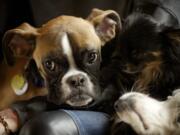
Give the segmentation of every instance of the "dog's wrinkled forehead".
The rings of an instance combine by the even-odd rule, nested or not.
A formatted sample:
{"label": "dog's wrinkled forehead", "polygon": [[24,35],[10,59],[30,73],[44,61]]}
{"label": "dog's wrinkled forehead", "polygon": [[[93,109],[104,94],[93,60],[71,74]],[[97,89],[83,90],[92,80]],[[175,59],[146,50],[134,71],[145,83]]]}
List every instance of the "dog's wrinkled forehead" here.
{"label": "dog's wrinkled forehead", "polygon": [[[101,47],[101,42],[94,29],[93,25],[87,21],[83,19],[75,17],[67,16],[62,16],[48,22],[39,29],[40,34],[36,40],[37,46],[33,57],[39,59],[46,57],[47,54],[51,52],[58,52],[63,55],[64,48],[63,44],[64,38],[65,33],[67,36],[66,38],[70,41],[70,47],[74,52],[76,49],[80,50],[82,49],[97,50]],[[40,55],[42,56],[37,56]]]}
{"label": "dog's wrinkled forehead", "polygon": [[[73,42],[74,44],[80,47],[97,47],[101,45],[101,43],[99,37],[98,37],[92,24],[85,20],[80,18],[69,16],[61,16],[57,18],[50,21],[46,24],[40,29],[41,37],[42,40],[45,36],[45,38],[47,41],[50,37],[53,41],[53,37],[56,40],[61,40],[58,38],[61,38],[63,34],[63,33],[67,33]],[[47,37],[48,35],[48,39]]]}

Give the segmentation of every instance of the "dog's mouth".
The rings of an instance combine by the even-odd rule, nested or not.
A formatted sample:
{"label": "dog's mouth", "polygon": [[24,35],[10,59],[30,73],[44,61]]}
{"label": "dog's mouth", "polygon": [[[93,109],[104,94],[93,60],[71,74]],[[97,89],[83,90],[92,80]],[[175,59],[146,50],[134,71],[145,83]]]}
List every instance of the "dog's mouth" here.
{"label": "dog's mouth", "polygon": [[141,122],[145,130],[148,130],[148,126],[145,121],[141,114],[135,109],[132,109],[134,112],[139,118],[139,119]]}
{"label": "dog's mouth", "polygon": [[76,107],[81,107],[86,106],[90,104],[94,101],[92,97],[88,95],[84,94],[79,94],[72,96],[69,98],[68,97],[68,101],[67,99],[65,103],[71,106]]}

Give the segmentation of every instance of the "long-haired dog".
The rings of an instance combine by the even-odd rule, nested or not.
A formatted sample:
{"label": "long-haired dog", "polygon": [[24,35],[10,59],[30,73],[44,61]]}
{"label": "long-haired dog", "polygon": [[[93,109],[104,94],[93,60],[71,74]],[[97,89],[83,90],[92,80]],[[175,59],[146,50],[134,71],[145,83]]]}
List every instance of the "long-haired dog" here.
{"label": "long-haired dog", "polygon": [[102,51],[102,58],[106,60],[105,64],[110,63],[109,66],[105,65],[101,66],[106,68],[102,69],[106,76],[102,77],[105,78],[105,84],[108,84],[111,79],[115,84],[122,94],[122,89],[131,89],[132,87],[136,88],[142,92],[145,92],[156,98],[162,99],[166,99],[167,96],[171,94],[172,90],[179,87],[180,81],[179,82],[180,62],[180,26],[179,28],[180,20],[180,15],[179,0],[171,0],[173,1],[166,0],[160,1],[162,0],[136,0],[132,6],[132,14],[128,15],[125,19],[122,17],[122,28],[118,34],[116,34],[116,38],[110,44],[105,46]]}
{"label": "long-haired dog", "polygon": [[[153,17],[144,13],[134,12],[125,19],[121,28],[119,35],[116,36],[116,40],[115,45],[110,48],[111,49],[107,48],[107,50],[112,50],[113,52],[112,56],[109,58],[110,64],[103,69],[102,72],[106,73],[104,77],[106,82],[112,80],[119,91],[120,96],[124,94],[124,92],[129,90],[139,92],[139,93],[135,95],[137,99],[142,104],[138,104],[139,110],[143,112],[139,115],[137,112],[138,117],[134,117],[134,113],[129,115],[132,111],[128,112],[124,113],[126,115],[123,115],[125,119],[130,119],[128,123],[127,120],[122,120],[123,118],[115,118],[115,124],[113,126],[112,130],[112,134],[125,135],[138,135],[136,134],[145,135],[162,135],[179,134],[175,132],[179,127],[177,122],[173,123],[174,125],[168,124],[174,122],[175,118],[169,116],[172,112],[177,114],[177,111],[173,110],[170,113],[171,108],[166,107],[162,107],[161,103],[156,100],[166,100],[168,96],[172,94],[173,90],[179,88],[180,84],[180,30],[177,26],[169,25],[168,26],[162,23],[160,23]],[[146,119],[151,120],[152,123],[148,123],[143,122],[143,116]],[[147,94],[153,98],[149,98],[141,93]],[[121,111],[125,112],[125,108],[121,106]],[[152,126],[157,128],[152,129],[147,126]],[[161,116],[157,117],[161,113],[166,113]],[[143,108],[144,106],[148,107],[144,110]],[[141,123],[136,119],[140,119]],[[122,122],[116,122],[120,120]],[[106,74],[109,72],[111,74]],[[133,105],[136,103],[132,103]],[[164,118],[164,120],[160,120]]]}
{"label": "long-haired dog", "polygon": [[[180,86],[180,29],[176,29],[164,26],[155,21],[151,16],[145,14],[139,13],[134,13],[129,15],[123,24],[122,28],[118,37],[118,41],[113,51],[109,66],[105,66],[105,68],[101,71],[107,73],[102,75],[106,79],[106,81],[113,80],[120,92],[120,96],[123,92],[122,89],[129,89],[133,88],[141,91],[138,92],[144,92],[149,94],[153,97],[160,99],[166,99],[166,97],[172,93],[172,91]],[[110,74],[109,76],[108,71]]]}
{"label": "long-haired dog", "polygon": [[[116,111],[117,115],[116,121],[120,124],[122,122],[124,122],[130,125],[132,131],[128,135],[134,134],[143,135],[179,135],[180,133],[180,89],[179,89],[174,92],[173,96],[169,97],[166,101],[159,101],[144,94],[136,92],[130,92],[123,95],[116,101],[115,106]],[[113,132],[116,134],[120,135],[122,134],[119,130]],[[117,126],[116,129],[118,129]]]}

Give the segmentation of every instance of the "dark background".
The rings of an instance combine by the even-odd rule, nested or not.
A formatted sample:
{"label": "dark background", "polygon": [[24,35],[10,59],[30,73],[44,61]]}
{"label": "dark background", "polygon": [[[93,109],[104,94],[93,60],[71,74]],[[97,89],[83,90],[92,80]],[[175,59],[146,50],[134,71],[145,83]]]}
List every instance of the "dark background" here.
{"label": "dark background", "polygon": [[[27,22],[36,27],[40,26],[47,21],[57,16],[62,15],[72,15],[81,17],[86,18],[93,8],[107,9],[111,9],[115,10],[123,16],[126,16],[131,9],[131,6],[134,0],[0,0],[0,41],[2,41],[2,39],[4,32],[8,30],[16,27],[22,23]],[[0,47],[0,59],[2,62],[2,47]]]}
{"label": "dark background", "polygon": [[[0,0],[0,42],[2,39],[2,37],[5,31],[16,27],[22,23],[27,22],[36,27],[40,26],[47,21],[57,16],[62,15],[71,15],[86,18],[93,8],[108,9],[112,9],[116,11],[120,14],[122,20],[124,18],[134,10],[142,1],[146,1],[158,3],[160,2],[162,3],[166,3],[165,5],[171,9],[180,9],[180,4],[180,0]],[[2,59],[2,48],[0,43],[0,62]],[[149,13],[150,10],[151,12],[151,7],[147,8]],[[178,18],[180,18],[180,12],[179,14]],[[179,1],[176,5],[175,3],[178,1]],[[174,3],[173,5],[171,4]]]}

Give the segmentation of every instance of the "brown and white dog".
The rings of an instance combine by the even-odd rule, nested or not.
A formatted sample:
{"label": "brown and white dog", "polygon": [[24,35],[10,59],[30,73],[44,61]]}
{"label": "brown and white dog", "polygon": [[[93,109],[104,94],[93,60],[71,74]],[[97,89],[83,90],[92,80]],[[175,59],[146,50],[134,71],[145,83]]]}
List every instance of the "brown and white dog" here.
{"label": "brown and white dog", "polygon": [[[159,101],[144,94],[136,92],[130,92],[123,95],[119,98],[115,104],[116,114],[117,112],[117,117],[116,121],[121,121],[126,123],[131,126],[131,127],[135,132],[136,134],[141,135],[179,135],[180,133],[180,120],[179,122],[180,114],[180,91],[179,89],[174,92],[173,96],[169,97],[166,101]],[[120,131],[119,134],[121,134]]]}
{"label": "brown and white dog", "polygon": [[52,102],[56,104],[66,104],[70,106],[77,107],[87,106],[91,104],[96,103],[99,99],[104,91],[100,87],[100,81],[99,77],[101,60],[101,47],[107,42],[114,38],[116,34],[116,30],[121,26],[119,15],[115,12],[111,10],[103,11],[96,9],[95,8],[86,20],[81,18],[70,16],[61,16],[54,19],[45,24],[41,28],[36,28],[26,23],[14,29],[7,31],[4,37],[3,41],[3,45],[8,64],[11,65],[15,64],[16,58],[25,58],[34,59],[35,62],[40,73],[43,77],[45,81],[46,87],[48,90],[48,99]]}

